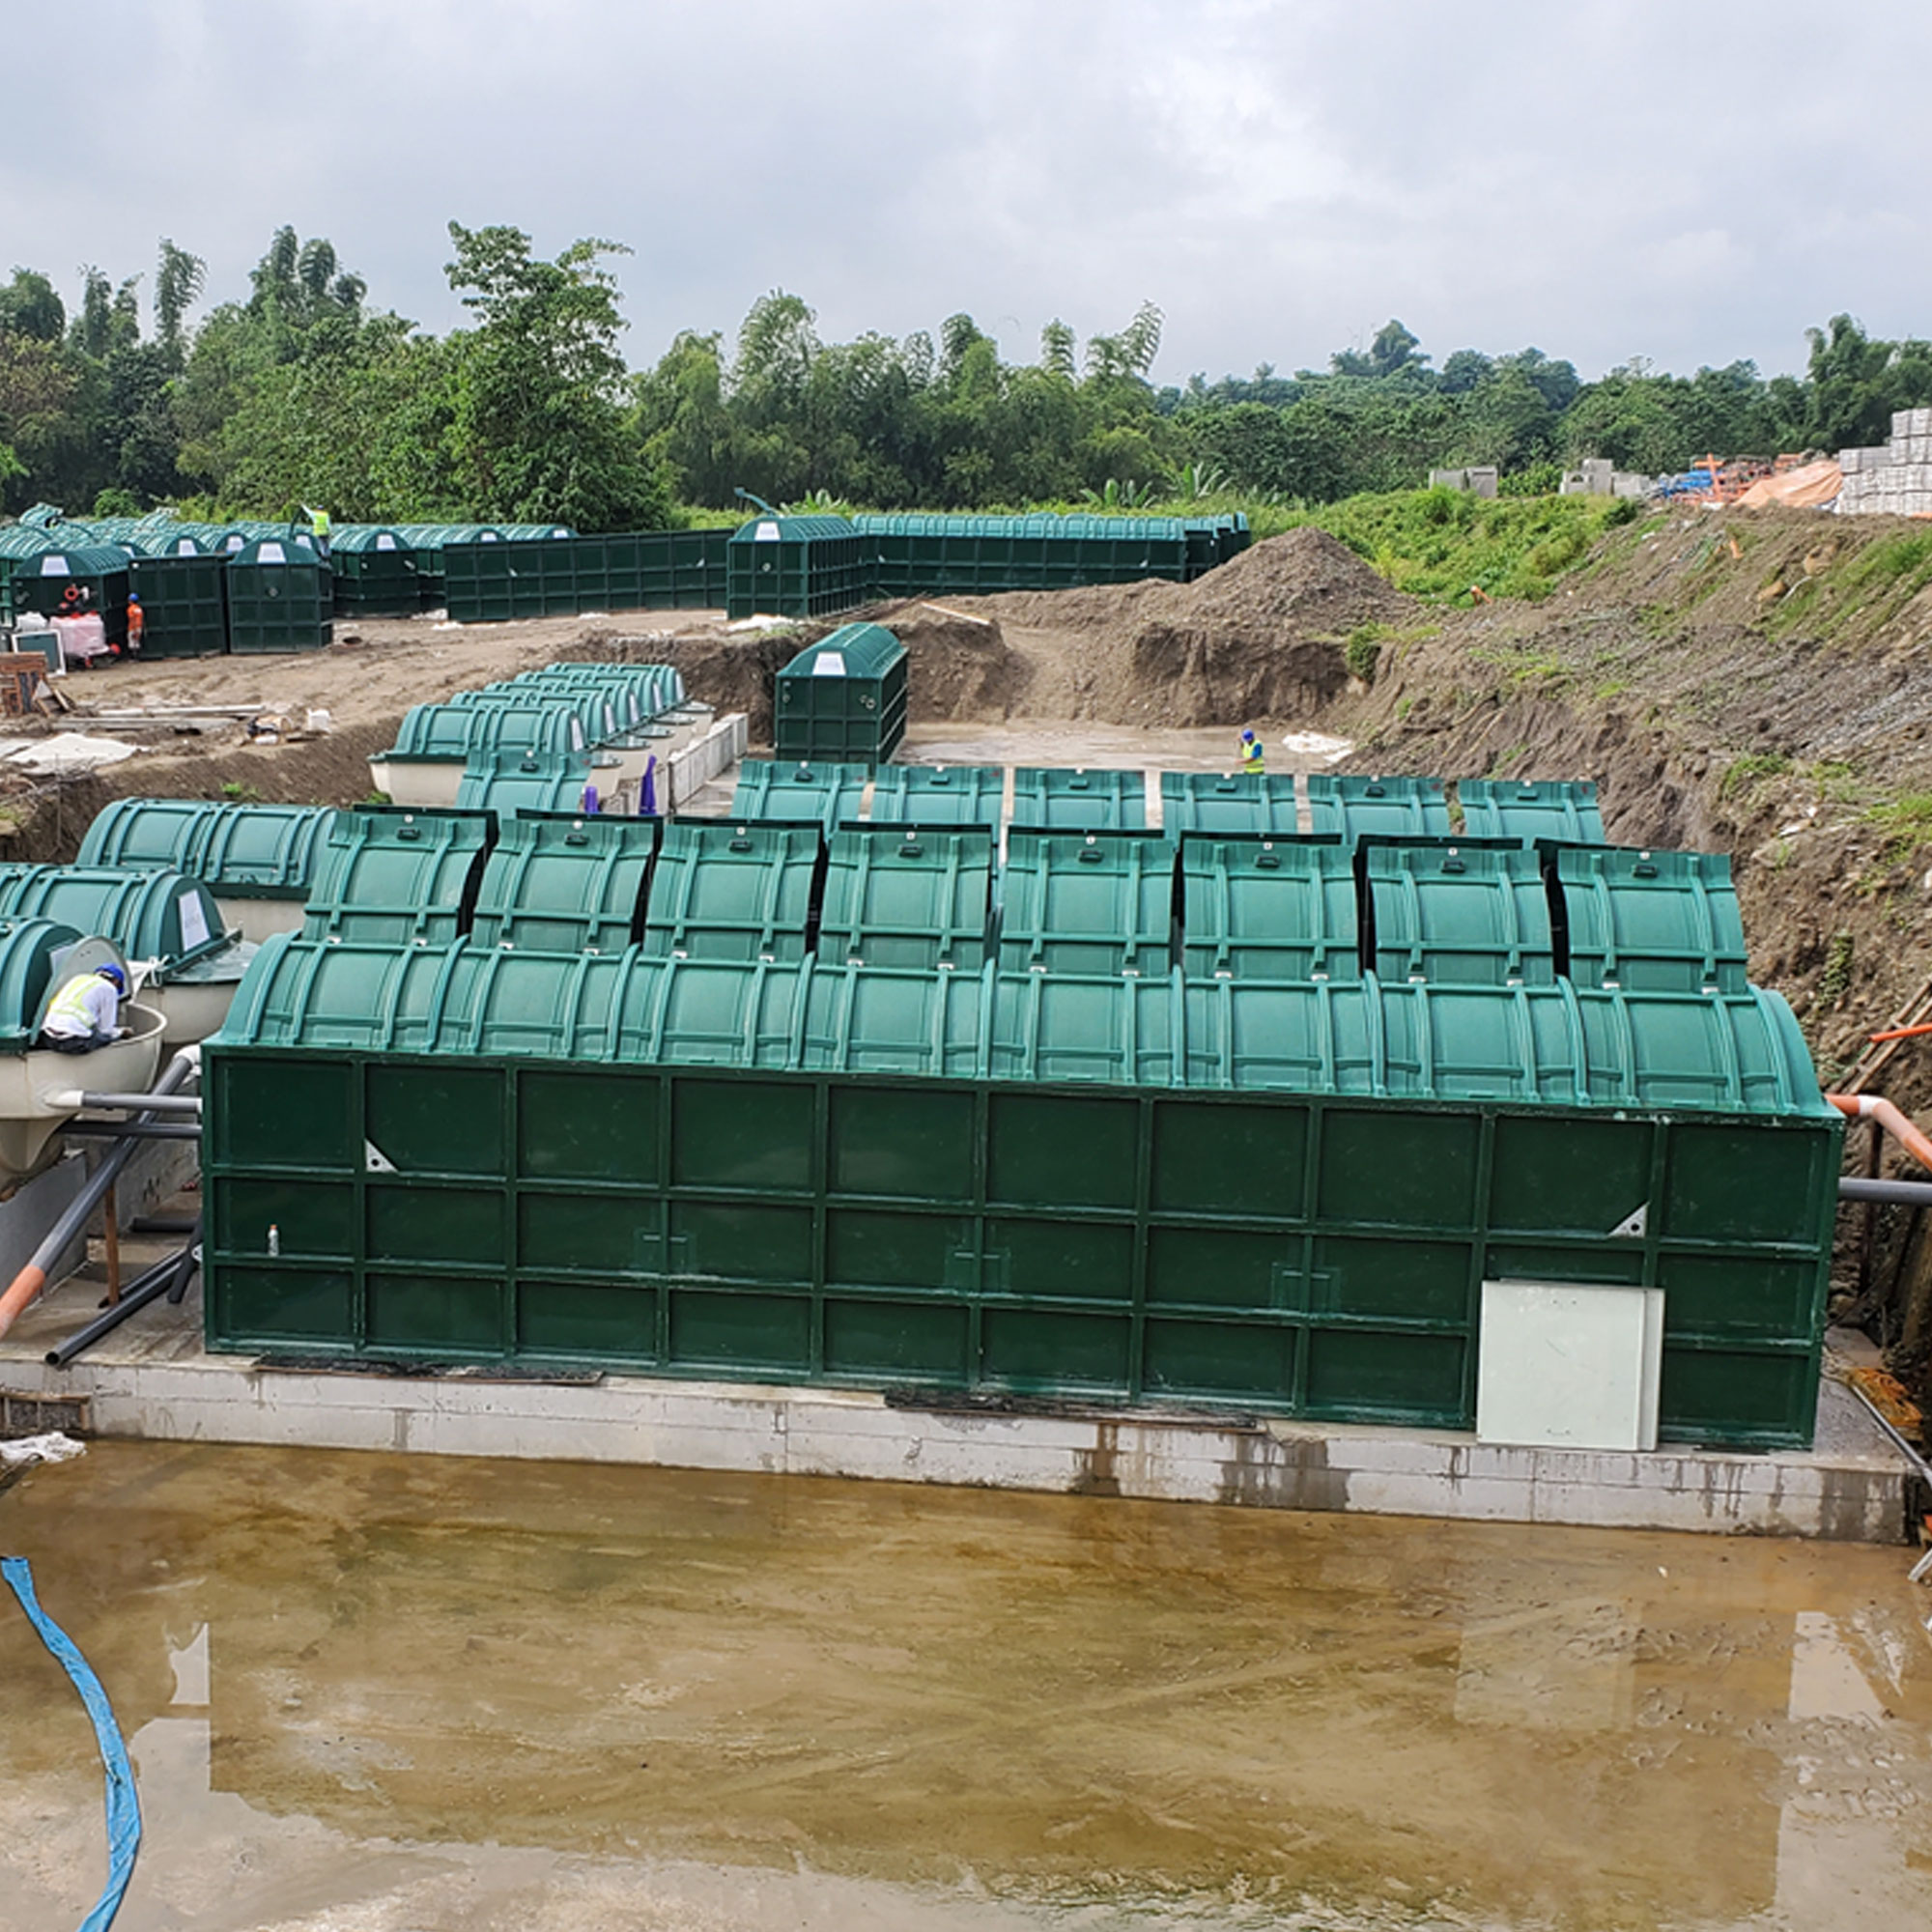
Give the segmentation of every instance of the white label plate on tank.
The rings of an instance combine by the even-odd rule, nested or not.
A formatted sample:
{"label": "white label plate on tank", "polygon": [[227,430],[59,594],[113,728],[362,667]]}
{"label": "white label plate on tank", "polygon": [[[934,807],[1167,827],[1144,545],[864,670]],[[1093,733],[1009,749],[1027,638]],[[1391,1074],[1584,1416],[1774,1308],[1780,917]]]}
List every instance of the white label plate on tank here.
{"label": "white label plate on tank", "polygon": [[1663,1290],[1630,1286],[1521,1281],[1485,1281],[1478,1364],[1477,1436],[1482,1443],[1645,1452],[1656,1448],[1663,1320]]}
{"label": "white label plate on tank", "polygon": [[179,897],[178,904],[184,948],[189,950],[205,944],[211,935],[202,903],[198,895],[192,893],[183,893]]}

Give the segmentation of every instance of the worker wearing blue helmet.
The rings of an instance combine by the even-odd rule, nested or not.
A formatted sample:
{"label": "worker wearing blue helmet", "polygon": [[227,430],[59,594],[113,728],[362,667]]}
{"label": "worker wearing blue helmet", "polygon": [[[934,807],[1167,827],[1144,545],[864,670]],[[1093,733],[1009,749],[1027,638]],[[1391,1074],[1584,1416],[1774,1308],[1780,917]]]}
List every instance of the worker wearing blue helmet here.
{"label": "worker wearing blue helmet", "polygon": [[1251,727],[1243,730],[1239,744],[1240,771],[1260,776],[1264,772],[1264,747],[1255,731]]}
{"label": "worker wearing blue helmet", "polygon": [[55,1051],[71,1054],[88,1053],[127,1036],[128,1030],[119,1025],[119,1005],[127,990],[127,975],[119,964],[108,962],[92,971],[75,975],[63,984],[48,1007],[42,1028],[42,1043]]}

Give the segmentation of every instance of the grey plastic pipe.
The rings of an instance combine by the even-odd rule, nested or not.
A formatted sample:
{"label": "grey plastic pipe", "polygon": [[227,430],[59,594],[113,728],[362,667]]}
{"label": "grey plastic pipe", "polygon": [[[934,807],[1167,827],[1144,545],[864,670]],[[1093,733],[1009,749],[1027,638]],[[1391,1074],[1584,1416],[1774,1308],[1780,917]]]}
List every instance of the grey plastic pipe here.
{"label": "grey plastic pipe", "polygon": [[1841,1177],[1838,1183],[1838,1198],[1842,1201],[1892,1204],[1932,1208],[1932,1183],[1859,1177]]}
{"label": "grey plastic pipe", "polygon": [[[46,1285],[46,1271],[84,1228],[94,1209],[130,1159],[137,1144],[132,1138],[121,1140],[104,1157],[99,1168],[84,1182],[80,1192],[0,1297],[0,1338],[4,1336]],[[138,1103],[146,1112],[142,1118],[153,1119],[152,1099],[171,1094],[199,1070],[199,1046],[188,1046],[178,1053],[157,1081],[152,1094],[140,1096]]]}

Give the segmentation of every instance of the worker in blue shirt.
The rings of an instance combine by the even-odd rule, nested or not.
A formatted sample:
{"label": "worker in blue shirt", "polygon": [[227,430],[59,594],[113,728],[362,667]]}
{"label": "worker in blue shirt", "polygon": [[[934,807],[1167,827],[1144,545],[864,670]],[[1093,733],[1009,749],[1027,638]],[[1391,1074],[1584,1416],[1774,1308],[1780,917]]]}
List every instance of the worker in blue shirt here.
{"label": "worker in blue shirt", "polygon": [[1258,776],[1263,775],[1264,768],[1264,746],[1251,727],[1243,730],[1239,744],[1240,771]]}

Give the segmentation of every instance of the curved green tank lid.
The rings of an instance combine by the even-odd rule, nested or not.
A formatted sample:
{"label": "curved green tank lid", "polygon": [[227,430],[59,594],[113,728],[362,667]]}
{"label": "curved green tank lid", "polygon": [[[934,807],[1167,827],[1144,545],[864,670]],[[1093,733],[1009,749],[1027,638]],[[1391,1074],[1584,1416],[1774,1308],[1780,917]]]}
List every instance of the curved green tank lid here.
{"label": "curved green tank lid", "polygon": [[526,810],[556,813],[582,810],[585,791],[596,776],[587,756],[518,756],[483,753],[474,755],[467,766],[458,788],[458,809],[489,813],[499,823]]}
{"label": "curved green tank lid", "polygon": [[485,856],[495,838],[494,821],[479,812],[389,807],[360,807],[336,814],[309,895],[303,930],[308,937],[396,943],[447,944],[467,930]]}
{"label": "curved green tank lid", "polygon": [[71,926],[44,919],[0,920],[0,1053],[20,1054],[32,1048],[36,1019],[48,989],[56,956],[76,943],[82,935]]}
{"label": "curved green tank lid", "polygon": [[48,866],[0,881],[0,919],[45,918],[111,940],[130,961],[156,963],[163,979],[174,969],[219,952],[229,943],[221,915],[206,884],[174,870],[124,870],[120,868]]}
{"label": "curved green tank lid", "polygon": [[246,805],[206,801],[132,797],[113,801],[97,815],[83,838],[76,864],[128,869],[174,869],[203,880],[219,898],[304,898],[313,880],[317,857],[334,815],[334,808],[277,804]]}
{"label": "curved green tank lid", "polygon": [[622,952],[637,937],[641,902],[662,820],[597,814],[554,815],[526,813],[504,820],[479,887],[472,932],[478,946],[548,952]]}
{"label": "curved green tank lid", "polygon": [[574,707],[534,698],[525,703],[461,703],[453,701],[419,704],[411,708],[398,728],[396,743],[385,755],[395,759],[466,763],[478,752],[502,750],[522,753],[563,754],[586,750],[587,743],[581,713]]}

